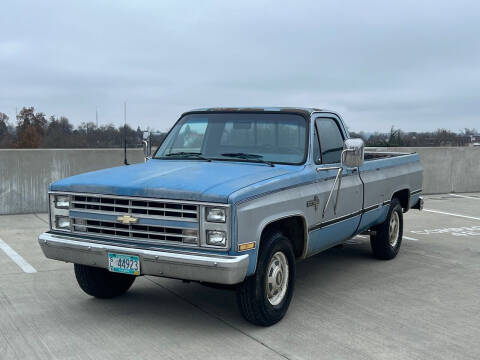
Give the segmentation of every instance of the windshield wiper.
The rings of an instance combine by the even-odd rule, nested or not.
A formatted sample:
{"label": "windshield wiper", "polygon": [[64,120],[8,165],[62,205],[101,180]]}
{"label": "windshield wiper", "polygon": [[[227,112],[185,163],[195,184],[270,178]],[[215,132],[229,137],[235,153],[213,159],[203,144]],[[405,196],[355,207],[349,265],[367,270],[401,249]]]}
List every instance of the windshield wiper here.
{"label": "windshield wiper", "polygon": [[271,162],[263,159],[263,155],[246,153],[239,152],[237,153],[222,153],[221,156],[236,158],[244,159],[247,160],[251,160],[255,162],[265,163],[266,164],[274,168],[274,164]]}
{"label": "windshield wiper", "polygon": [[211,159],[204,157],[201,153],[195,152],[173,152],[175,153],[170,153],[163,155],[166,157],[171,157],[175,156],[183,158],[188,158],[192,157],[198,159],[208,161],[212,161]]}

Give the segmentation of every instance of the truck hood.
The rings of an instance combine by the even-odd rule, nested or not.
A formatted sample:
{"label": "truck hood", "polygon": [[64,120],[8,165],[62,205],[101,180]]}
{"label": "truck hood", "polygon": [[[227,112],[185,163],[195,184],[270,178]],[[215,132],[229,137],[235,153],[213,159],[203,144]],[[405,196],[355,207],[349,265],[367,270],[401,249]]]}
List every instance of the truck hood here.
{"label": "truck hood", "polygon": [[243,162],[214,162],[179,160],[160,160],[152,159],[145,163],[118,167],[80,174],[60,180],[51,184],[50,191],[73,192],[145,197],[227,203],[230,194],[241,189],[268,179],[288,174],[297,171],[304,167],[298,166],[278,165],[271,167],[265,164],[258,164]]}

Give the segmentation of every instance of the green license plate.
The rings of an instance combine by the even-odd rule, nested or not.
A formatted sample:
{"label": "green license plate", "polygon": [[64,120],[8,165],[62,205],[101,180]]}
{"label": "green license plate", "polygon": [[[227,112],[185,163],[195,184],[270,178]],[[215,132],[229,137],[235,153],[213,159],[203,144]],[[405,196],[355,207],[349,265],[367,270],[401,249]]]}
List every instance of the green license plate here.
{"label": "green license plate", "polygon": [[114,272],[127,274],[134,275],[140,275],[140,260],[138,256],[120,254],[112,253],[108,253],[109,271]]}

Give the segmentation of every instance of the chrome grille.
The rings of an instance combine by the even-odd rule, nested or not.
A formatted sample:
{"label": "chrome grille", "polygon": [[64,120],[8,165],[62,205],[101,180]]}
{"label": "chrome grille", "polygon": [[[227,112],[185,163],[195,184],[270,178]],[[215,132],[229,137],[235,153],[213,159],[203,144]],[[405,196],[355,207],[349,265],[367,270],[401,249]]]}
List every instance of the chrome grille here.
{"label": "chrome grille", "polygon": [[[148,225],[126,225],[113,222],[92,220],[80,218],[72,218],[72,223],[73,231],[76,232],[90,233],[93,235],[101,235],[114,236],[118,238],[125,238],[129,239],[153,241],[168,241],[180,243],[195,244],[198,242],[198,230],[194,229],[186,229]],[[189,230],[188,234],[184,234],[184,230]]]}
{"label": "chrome grille", "polygon": [[144,217],[153,217],[161,219],[167,219],[187,221],[198,221],[198,205],[170,202],[158,200],[139,200],[128,198],[100,196],[94,196],[74,195],[71,202],[71,210],[87,210],[94,213],[112,213],[121,215],[124,214],[132,214]]}
{"label": "chrome grille", "polygon": [[[171,202],[163,200],[130,198],[106,196],[91,196],[83,195],[72,195],[70,209],[75,212],[70,214],[71,222],[71,230],[75,233],[89,234],[102,237],[115,238],[121,240],[131,240],[136,242],[156,245],[160,243],[176,245],[199,246],[199,231],[198,227],[199,211],[199,205],[176,202]],[[128,225],[109,217],[105,219],[93,219],[91,214],[99,214],[115,216],[122,216],[127,215],[140,219],[168,220],[172,221],[172,225],[165,221],[160,225],[154,224],[132,223]],[[175,223],[174,221],[188,222],[197,224],[182,228],[181,223]]]}

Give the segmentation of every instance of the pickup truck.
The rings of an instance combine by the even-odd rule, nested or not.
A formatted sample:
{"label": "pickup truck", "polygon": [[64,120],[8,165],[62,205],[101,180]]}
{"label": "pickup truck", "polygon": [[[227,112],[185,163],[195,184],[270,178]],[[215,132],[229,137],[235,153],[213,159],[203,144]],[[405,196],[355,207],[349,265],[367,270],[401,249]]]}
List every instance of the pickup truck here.
{"label": "pickup truck", "polygon": [[423,171],[418,154],[365,152],[362,139],[351,139],[341,117],[335,112],[310,108],[209,108],[186,112],[180,117],[152,156],[150,142],[144,141],[145,162],[76,175],[52,183],[49,188],[50,230],[39,236],[39,243],[47,258],[73,263],[78,285],[89,295],[100,298],[111,298],[124,294],[138,276],[147,275],[180,279],[235,289],[240,312],[249,322],[263,326],[272,325],[283,318],[292,300],[297,262],[342,243],[360,233],[369,235],[373,255],[380,259],[393,259],[398,253],[402,242],[403,214],[412,208],[421,209],[424,203],[421,196]]}

